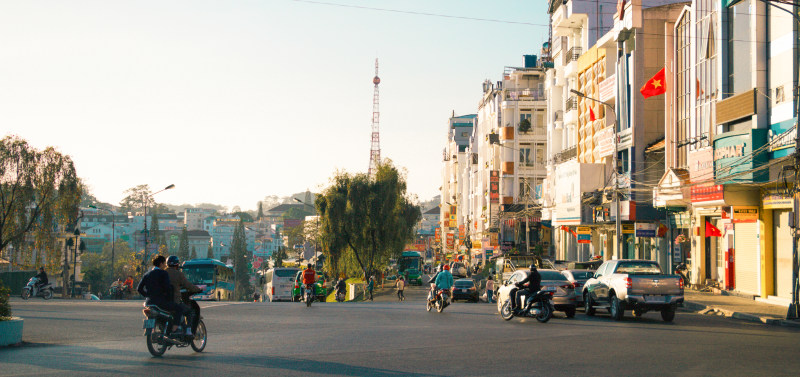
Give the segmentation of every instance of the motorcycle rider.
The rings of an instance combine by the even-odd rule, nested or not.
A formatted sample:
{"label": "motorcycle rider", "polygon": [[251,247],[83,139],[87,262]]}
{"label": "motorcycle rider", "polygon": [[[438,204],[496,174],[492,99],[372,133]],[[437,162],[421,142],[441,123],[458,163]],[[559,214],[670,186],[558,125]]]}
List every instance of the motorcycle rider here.
{"label": "motorcycle rider", "polygon": [[191,335],[191,324],[193,324],[194,311],[187,305],[182,302],[181,289],[186,289],[189,295],[202,292],[202,290],[191,283],[188,280],[180,269],[180,262],[178,257],[173,255],[167,258],[167,271],[172,288],[173,294],[173,301],[181,307],[186,316],[187,321],[190,325],[185,329],[186,335]]}
{"label": "motorcycle rider", "polygon": [[[316,281],[316,274],[310,262],[305,269],[302,274],[303,284],[307,290],[311,290],[313,295],[315,294],[314,289],[314,284]],[[305,295],[302,296],[305,297]]]}
{"label": "motorcycle rider", "polygon": [[128,275],[126,279],[123,284],[125,290],[128,295],[131,295],[133,291],[133,280],[132,276]]}
{"label": "motorcycle rider", "polygon": [[145,304],[149,306],[154,305],[162,309],[173,313],[173,324],[171,332],[176,332],[183,315],[183,308],[173,301],[173,291],[168,272],[165,270],[167,266],[165,257],[157,254],[152,260],[152,264],[154,268],[147,272],[141,279],[137,287],[137,291],[146,298]]}
{"label": "motorcycle rider", "polygon": [[524,295],[527,297],[541,290],[541,276],[539,273],[535,264],[530,264],[530,272],[526,278],[516,284],[517,289],[511,293],[513,294],[512,309],[514,310],[522,308],[523,303],[519,302],[521,296]]}
{"label": "motorcycle rider", "polygon": [[444,266],[441,272],[437,273],[436,277],[435,282],[436,289],[444,290],[448,290],[448,291],[452,288],[453,284],[453,277],[449,270],[450,270],[449,264]]}
{"label": "motorcycle rider", "polygon": [[429,281],[430,285],[430,289],[428,297],[429,300],[432,300],[435,296],[435,292],[436,286],[435,281],[439,274],[442,270],[442,265],[440,264],[435,268],[434,273],[431,277]]}
{"label": "motorcycle rider", "polygon": [[48,284],[48,278],[46,272],[45,273],[44,267],[40,267],[38,273],[34,277],[38,279],[37,283],[35,283],[36,292],[33,292],[32,295],[35,296],[41,289],[43,287]]}
{"label": "motorcycle rider", "polygon": [[335,291],[337,295],[340,293],[346,292],[345,291],[345,283],[344,279],[340,277],[335,286]]}

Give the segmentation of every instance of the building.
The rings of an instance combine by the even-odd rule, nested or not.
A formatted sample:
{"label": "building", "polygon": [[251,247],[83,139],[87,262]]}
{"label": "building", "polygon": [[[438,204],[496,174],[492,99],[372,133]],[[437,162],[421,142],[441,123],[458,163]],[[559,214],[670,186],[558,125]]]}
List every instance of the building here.
{"label": "building", "polygon": [[465,191],[469,187],[462,173],[467,169],[467,164],[472,162],[466,151],[475,125],[477,114],[458,116],[452,115],[448,122],[447,143],[443,153],[444,164],[442,171],[441,202],[440,211],[441,231],[443,255],[436,255],[437,259],[450,259],[459,251],[461,244],[459,240],[463,241],[465,236],[465,219],[463,216],[459,221],[459,215],[465,208],[469,208],[469,203],[464,200]]}

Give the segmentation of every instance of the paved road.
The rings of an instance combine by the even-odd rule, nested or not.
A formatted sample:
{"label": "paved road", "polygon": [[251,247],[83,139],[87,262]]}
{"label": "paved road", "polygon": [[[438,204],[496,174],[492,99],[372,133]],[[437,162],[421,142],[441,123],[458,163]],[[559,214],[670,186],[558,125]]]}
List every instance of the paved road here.
{"label": "paved road", "polygon": [[369,303],[315,303],[310,309],[299,303],[204,303],[204,317],[210,333],[206,351],[198,354],[189,349],[170,349],[162,358],[153,358],[147,353],[141,328],[140,302],[11,300],[15,315],[25,317],[24,346],[0,349],[0,375],[130,375],[179,373],[183,375],[315,375],[382,376],[419,375],[619,375],[798,375],[800,331],[689,313],[679,313],[674,324],[661,323],[658,313],[647,313],[644,318],[614,322],[606,315],[590,318],[579,313],[573,320],[560,315],[545,324],[526,319],[503,322],[495,312],[495,306],[487,304],[456,303],[440,314],[424,311],[423,288],[414,287],[405,302],[396,302],[389,293]]}

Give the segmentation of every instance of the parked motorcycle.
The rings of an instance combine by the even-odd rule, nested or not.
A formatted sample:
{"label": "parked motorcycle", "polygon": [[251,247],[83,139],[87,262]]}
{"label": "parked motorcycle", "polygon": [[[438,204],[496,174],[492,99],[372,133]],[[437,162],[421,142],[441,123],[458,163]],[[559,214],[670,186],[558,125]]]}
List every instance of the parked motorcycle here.
{"label": "parked motorcycle", "polygon": [[39,281],[39,279],[33,276],[29,281],[26,286],[22,288],[21,297],[26,300],[31,297],[36,297],[40,296],[47,300],[51,299],[54,295],[54,291],[52,283],[49,283],[41,287],[37,287],[36,285]]}
{"label": "parked motorcycle", "polygon": [[143,325],[148,351],[154,356],[160,356],[164,354],[166,350],[174,346],[180,348],[189,346],[196,352],[202,352],[206,345],[207,339],[207,334],[205,325],[200,314],[200,306],[193,300],[187,300],[183,300],[191,307],[194,312],[192,327],[192,335],[185,335],[179,327],[179,334],[174,334],[166,332],[173,326],[172,314],[154,305],[149,306],[144,305],[143,313],[146,318]]}
{"label": "parked motorcycle", "polygon": [[690,280],[688,268],[686,264],[684,263],[680,263],[675,267],[675,271],[679,276],[680,274],[682,281],[683,279],[683,286],[688,288],[690,284]]}
{"label": "parked motorcycle", "polygon": [[554,310],[554,306],[552,300],[553,292],[552,288],[545,288],[528,297],[522,296],[520,301],[526,303],[520,308],[512,309],[512,303],[513,297],[509,297],[502,305],[500,314],[503,319],[507,321],[512,319],[514,316],[529,317],[533,317],[538,321],[544,323],[548,321],[552,317]]}
{"label": "parked motorcycle", "polygon": [[427,300],[426,307],[427,311],[431,311],[432,308],[436,308],[437,312],[442,312],[445,307],[449,306],[450,302],[450,291],[448,290],[438,289],[434,295],[429,294]]}

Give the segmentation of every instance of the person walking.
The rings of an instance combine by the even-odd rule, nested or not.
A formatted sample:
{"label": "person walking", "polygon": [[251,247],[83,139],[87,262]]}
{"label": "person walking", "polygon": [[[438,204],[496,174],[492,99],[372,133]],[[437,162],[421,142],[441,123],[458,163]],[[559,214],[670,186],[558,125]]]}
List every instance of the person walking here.
{"label": "person walking", "polygon": [[397,294],[399,301],[404,301],[405,298],[404,295],[405,280],[401,275],[397,280],[396,284],[397,290]]}
{"label": "person walking", "polygon": [[370,302],[371,301],[373,301],[373,296],[374,282],[374,278],[375,277],[371,276],[368,283],[367,288],[367,290]]}
{"label": "person walking", "polygon": [[486,289],[487,301],[489,303],[493,303],[493,296],[495,287],[494,286],[495,284],[492,276],[490,275],[488,278],[486,285]]}

